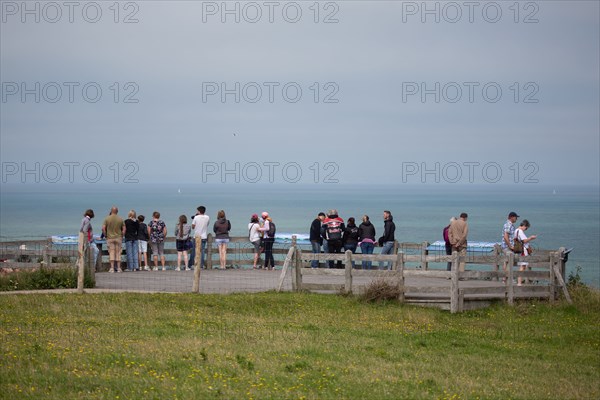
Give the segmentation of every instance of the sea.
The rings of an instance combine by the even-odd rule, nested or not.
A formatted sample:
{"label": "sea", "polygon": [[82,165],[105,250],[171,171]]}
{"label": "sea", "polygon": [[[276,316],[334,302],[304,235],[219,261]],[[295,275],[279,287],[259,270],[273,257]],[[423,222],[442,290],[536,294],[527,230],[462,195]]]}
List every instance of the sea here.
{"label": "sea", "polygon": [[319,212],[335,208],[344,220],[353,216],[358,224],[364,214],[369,216],[379,235],[383,233],[383,210],[391,210],[396,226],[396,239],[401,242],[434,242],[442,239],[442,231],[452,217],[464,212],[468,213],[469,241],[500,242],[503,225],[509,212],[514,211],[532,224],[526,234],[536,234],[535,247],[543,249],[557,249],[561,247],[572,249],[567,264],[567,275],[578,271],[584,283],[600,288],[600,191],[598,186],[503,185],[485,184],[472,185],[432,184],[414,185],[270,184],[165,184],[36,184],[3,184],[0,188],[0,241],[42,239],[54,235],[76,235],[85,209],[92,208],[96,216],[92,221],[95,232],[100,232],[103,219],[115,204],[123,217],[132,209],[150,220],[153,211],[159,211],[170,232],[174,230],[178,217],[183,214],[190,218],[201,204],[214,222],[218,210],[224,210],[232,225],[231,235],[247,236],[250,217],[253,213],[270,212],[279,232],[307,234],[311,223]]}

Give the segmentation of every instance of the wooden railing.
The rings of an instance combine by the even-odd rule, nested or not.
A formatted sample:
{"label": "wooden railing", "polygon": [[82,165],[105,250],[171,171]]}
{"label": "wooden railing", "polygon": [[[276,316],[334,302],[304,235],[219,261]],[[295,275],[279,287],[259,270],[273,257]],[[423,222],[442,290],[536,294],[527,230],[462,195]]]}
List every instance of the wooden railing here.
{"label": "wooden railing", "polygon": [[[456,252],[451,255],[428,255],[423,252],[418,255],[408,255],[401,252],[394,255],[373,255],[353,254],[349,251],[343,254],[315,254],[304,252],[300,248],[291,249],[282,274],[281,283],[288,269],[292,269],[292,288],[297,291],[308,290],[332,290],[350,293],[363,290],[365,285],[355,285],[354,279],[360,277],[381,278],[399,286],[399,301],[413,300],[421,303],[447,301],[451,312],[463,311],[465,299],[472,300],[485,300],[502,299],[513,305],[516,298],[543,298],[552,302],[556,300],[561,289],[567,301],[571,301],[563,276],[565,267],[562,255],[565,249],[561,248],[555,251],[541,251],[534,255],[523,257],[512,253],[506,254],[496,250],[493,255],[471,255],[463,258]],[[352,263],[359,263],[363,261],[392,263],[390,270],[363,270],[353,268]],[[423,268],[406,268],[407,262],[418,262],[426,266],[429,262],[443,263],[451,263],[451,271]],[[345,269],[305,268],[312,260],[342,262]],[[325,277],[340,276],[340,283],[311,282],[306,284],[305,277],[311,276]],[[459,261],[468,264],[489,265],[491,270],[476,270],[458,271]],[[513,282],[515,278],[534,280],[538,283],[518,286]],[[528,269],[524,271],[516,271],[514,266],[519,262],[528,262]],[[450,280],[450,285],[439,284],[441,279]],[[412,278],[417,282],[409,285],[406,278]],[[469,285],[473,281],[478,281],[478,285]]]}
{"label": "wooden railing", "polygon": [[[448,302],[451,313],[465,310],[465,302],[480,299],[505,299],[510,305],[518,298],[543,298],[555,302],[561,290],[566,298],[570,300],[564,279],[565,270],[564,247],[557,250],[538,250],[534,255],[523,257],[510,253],[505,255],[497,246],[493,252],[485,254],[468,254],[464,260],[457,254],[449,255],[427,251],[429,243],[395,243],[393,255],[374,254],[370,255],[346,253],[340,254],[313,254],[308,246],[299,245],[294,238],[291,243],[277,244],[273,251],[277,266],[283,266],[279,282],[279,290],[289,270],[291,274],[293,290],[332,290],[350,293],[364,291],[366,279],[380,278],[399,285],[400,291],[399,300],[414,303]],[[107,250],[102,250],[95,265],[92,265],[91,251],[86,247],[70,246],[54,246],[47,240],[0,243],[0,259],[11,259],[15,261],[0,263],[0,267],[6,271],[7,268],[61,267],[77,265],[80,271],[81,289],[83,292],[83,273],[93,274],[108,269]],[[228,247],[228,258],[239,268],[248,267],[253,264],[254,249],[246,237],[232,237]],[[209,235],[206,248],[206,265],[210,270],[217,262],[218,254],[213,236]],[[363,261],[391,263],[391,270],[364,270],[352,267],[354,261],[358,268]],[[198,293],[200,278],[200,241],[196,241],[196,253],[193,291]],[[309,268],[312,259],[323,263],[325,268],[328,261],[342,262],[344,269]],[[515,285],[514,280],[519,277],[523,279],[536,280],[537,284],[520,286]],[[175,255],[174,238],[167,238],[166,243],[174,248],[165,249],[166,255]],[[458,271],[458,263],[464,261],[467,266],[478,265],[476,270]],[[528,270],[518,272],[514,266],[520,261],[528,262]],[[431,264],[441,264],[443,269],[431,268]],[[449,261],[452,267],[449,272],[444,268]]]}

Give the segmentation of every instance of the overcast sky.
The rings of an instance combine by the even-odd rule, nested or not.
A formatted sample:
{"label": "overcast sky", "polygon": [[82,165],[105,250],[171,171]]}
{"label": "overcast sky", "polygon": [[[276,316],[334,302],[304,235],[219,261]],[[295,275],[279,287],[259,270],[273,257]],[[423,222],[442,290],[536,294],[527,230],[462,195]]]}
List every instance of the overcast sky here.
{"label": "overcast sky", "polygon": [[207,2],[140,1],[119,3],[118,11],[114,1],[59,3],[2,1],[0,73],[2,84],[0,155],[2,160],[2,183],[34,182],[36,172],[23,174],[23,167],[35,171],[39,162],[40,180],[66,182],[71,171],[75,182],[93,181],[100,169],[103,183],[133,178],[142,183],[177,182],[185,183],[248,182],[268,183],[270,173],[274,183],[338,181],[342,183],[486,183],[599,184],[599,84],[599,2],[551,1],[523,2],[427,2],[427,11],[421,2],[366,1],[230,2]]}

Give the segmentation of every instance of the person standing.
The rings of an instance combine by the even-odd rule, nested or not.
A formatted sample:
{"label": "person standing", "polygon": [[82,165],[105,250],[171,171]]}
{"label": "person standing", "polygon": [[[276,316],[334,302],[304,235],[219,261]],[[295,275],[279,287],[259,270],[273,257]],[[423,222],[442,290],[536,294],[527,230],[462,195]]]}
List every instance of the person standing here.
{"label": "person standing", "polygon": [[190,238],[190,234],[191,228],[187,221],[187,217],[184,215],[180,215],[178,222],[174,231],[175,233],[177,256],[177,264],[176,271],[181,271],[181,261],[183,255],[183,265],[185,270],[189,270],[187,265],[188,257],[187,249],[188,251],[188,241]]}
{"label": "person standing", "polygon": [[139,215],[137,218],[139,224],[138,231],[139,262],[140,270],[142,269],[142,259],[143,261],[143,270],[148,271],[149,269],[147,255],[147,246],[149,239],[148,229],[146,224],[144,223],[145,219],[145,215]]}
{"label": "person standing", "polygon": [[79,252],[83,257],[84,250],[82,245],[85,241],[92,252],[93,265],[95,266],[99,250],[94,240],[93,233],[93,229],[91,223],[91,219],[95,217],[94,212],[91,208],[85,211],[80,227],[80,239],[79,241],[80,245]]}
{"label": "person standing", "polygon": [[228,244],[230,239],[229,234],[230,229],[231,231],[231,225],[230,221],[226,219],[226,216],[224,210],[220,210],[217,214],[217,219],[214,224],[213,229],[215,236],[215,241],[217,244],[219,252],[220,269],[224,270],[226,269],[227,249]]}
{"label": "person standing", "polygon": [[452,252],[456,251],[460,255],[458,268],[461,273],[465,270],[466,259],[467,251],[466,253],[467,245],[468,227],[467,220],[468,216],[467,213],[461,213],[459,218],[453,221],[450,225],[448,232],[449,241],[452,247]]}
{"label": "person standing", "polygon": [[109,272],[122,272],[120,265],[123,236],[125,232],[125,225],[123,219],[118,216],[118,208],[114,205],[111,209],[109,216],[106,217],[103,223],[102,230],[103,233],[106,238],[107,245],[109,253],[109,261],[110,263]]}
{"label": "person standing", "polygon": [[513,252],[515,228],[513,224],[515,223],[519,217],[517,213],[513,211],[508,214],[508,218],[503,227],[502,233],[502,237],[501,246],[505,254]]}
{"label": "person standing", "polygon": [[125,242],[127,262],[127,267],[128,271],[134,271],[139,270],[139,256],[138,258],[139,248],[138,240],[139,232],[139,223],[137,219],[136,212],[133,210],[129,210],[128,217],[124,222],[125,226]]}
{"label": "person standing", "polygon": [[160,218],[160,213],[157,211],[153,211],[153,219],[148,225],[148,231],[150,239],[153,256],[154,266],[154,271],[158,271],[158,258],[160,255],[161,264],[163,272],[166,270],[165,264],[164,247],[164,241],[166,237],[167,233],[166,225]]}
{"label": "person standing", "polygon": [[207,215],[205,215],[206,209],[204,206],[197,207],[197,212],[192,222],[192,229],[194,229],[194,234],[195,240],[201,240],[200,257],[200,268],[206,268],[205,261],[205,255],[207,240],[208,230],[208,226],[211,218]]}
{"label": "person standing", "polygon": [[[321,254],[321,247],[323,243],[323,239],[321,235],[321,227],[322,223],[326,216],[323,212],[320,212],[317,217],[313,221],[310,227],[309,238],[311,245],[313,254]],[[318,268],[319,264],[319,260],[311,260],[311,268]]]}
{"label": "person standing", "polygon": [[259,219],[257,214],[253,214],[248,225],[248,236],[249,240],[253,246],[254,250],[254,256],[253,269],[257,269],[257,265],[260,254],[261,240],[261,232],[259,231],[260,225]]}
{"label": "person standing", "polygon": [[[327,218],[324,219],[321,229],[321,235],[327,243],[328,254],[341,254],[343,233],[345,229],[344,221],[338,214],[337,210],[333,209],[329,210]],[[337,263],[337,268],[342,269],[342,262],[340,259]],[[333,260],[328,261],[329,268],[333,268],[334,264]]]}
{"label": "person standing", "polygon": [[[526,219],[524,219],[516,230],[514,234],[513,241],[517,240],[521,242],[523,246],[523,251],[519,254],[524,257],[525,257],[531,254],[531,248],[529,242],[536,239],[537,235],[532,235],[528,237],[525,235],[525,231],[530,227],[530,222]],[[518,263],[519,271],[524,271],[527,269],[529,262],[522,261]],[[518,286],[522,286],[522,277],[519,276],[517,282]]]}
{"label": "person standing", "polygon": [[[449,225],[446,226],[443,230],[443,239],[444,237],[446,255],[451,255],[452,253],[452,245],[451,245],[448,232],[452,222],[456,220],[456,217],[452,217],[450,220]],[[447,262],[447,271],[451,271],[451,262]]]}
{"label": "person standing", "polygon": [[[393,221],[393,216],[389,210],[385,210],[383,213],[384,225],[384,232],[383,236],[378,239],[379,243],[382,247],[380,254],[384,255],[387,254],[391,254],[394,246],[395,238],[395,224]],[[379,262],[379,269],[391,269],[392,262],[388,262],[386,268],[384,268],[384,262]]]}
{"label": "person standing", "polygon": [[[507,256],[514,251],[514,239],[515,229],[514,224],[520,216],[515,212],[513,211],[508,214],[508,218],[503,227],[502,231],[501,246],[503,253]],[[503,269],[505,274],[508,272],[506,267],[507,263],[503,263]],[[505,276],[502,280],[504,282],[508,281]],[[509,267],[512,268],[512,265]]]}
{"label": "person standing", "polygon": [[[358,228],[355,223],[355,217],[351,217],[346,221],[348,222],[343,233],[342,243],[343,245],[344,251],[350,250],[355,255],[358,243],[359,234],[358,233]],[[352,266],[355,267],[355,263],[356,262],[352,261]]]}
{"label": "person standing", "polygon": [[[359,242],[362,254],[372,254],[376,243],[375,241],[376,231],[374,225],[371,223],[368,215],[363,215],[362,222],[359,226],[358,230]],[[370,270],[372,267],[372,261],[362,261],[362,268]]]}
{"label": "person standing", "polygon": [[258,228],[259,231],[263,232],[263,243],[265,254],[265,262],[264,269],[274,270],[275,264],[273,253],[273,247],[275,239],[275,232],[276,234],[275,225],[272,219],[267,211],[261,213],[264,223],[262,227]]}

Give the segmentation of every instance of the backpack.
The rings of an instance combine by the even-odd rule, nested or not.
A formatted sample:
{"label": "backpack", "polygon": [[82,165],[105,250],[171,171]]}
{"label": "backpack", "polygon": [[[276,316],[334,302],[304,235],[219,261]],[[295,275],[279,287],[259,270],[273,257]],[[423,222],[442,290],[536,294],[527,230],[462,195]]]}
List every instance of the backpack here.
{"label": "backpack", "polygon": [[269,224],[268,235],[270,238],[274,238],[275,236],[276,231],[276,227],[274,223],[271,221],[269,221]]}
{"label": "backpack", "polygon": [[445,243],[450,243],[448,231],[449,231],[449,226],[448,226],[443,229],[443,236]]}
{"label": "backpack", "polygon": [[336,220],[331,220],[333,221],[329,221],[326,225],[327,239],[330,240],[341,240],[342,238],[341,222],[340,222]]}

